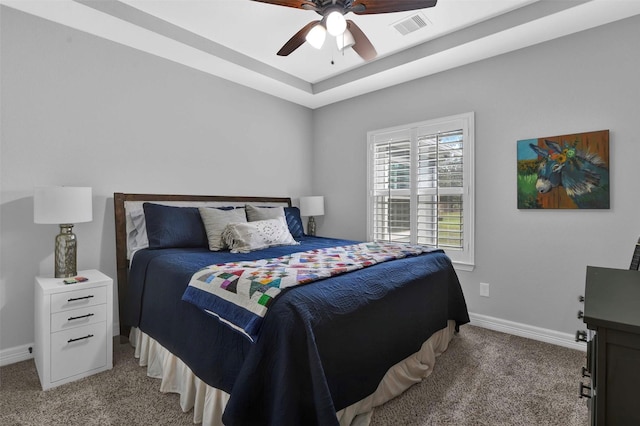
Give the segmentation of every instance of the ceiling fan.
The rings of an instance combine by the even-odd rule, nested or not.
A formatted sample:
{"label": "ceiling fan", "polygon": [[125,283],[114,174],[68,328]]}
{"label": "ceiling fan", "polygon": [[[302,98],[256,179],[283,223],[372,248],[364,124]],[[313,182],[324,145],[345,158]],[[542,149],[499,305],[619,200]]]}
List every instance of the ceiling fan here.
{"label": "ceiling fan", "polygon": [[343,16],[351,12],[359,15],[389,13],[429,8],[436,5],[437,0],[252,0],[259,2],[314,11],[321,15],[322,19],[310,22],[301,29],[276,53],[280,56],[287,56],[298,48],[306,41],[318,49],[322,47],[327,32],[335,37],[339,50],[350,47],[366,61],[373,59],[377,54],[375,48],[360,28],[351,20],[346,20]]}

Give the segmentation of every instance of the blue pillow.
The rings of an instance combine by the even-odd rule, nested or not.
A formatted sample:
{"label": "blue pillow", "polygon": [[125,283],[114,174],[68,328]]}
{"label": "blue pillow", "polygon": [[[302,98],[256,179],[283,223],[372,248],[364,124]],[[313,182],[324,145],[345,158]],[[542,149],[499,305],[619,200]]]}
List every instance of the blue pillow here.
{"label": "blue pillow", "polygon": [[285,207],[285,216],[289,230],[291,234],[294,238],[300,238],[304,236],[304,230],[303,225],[300,214],[300,211],[298,207]]}
{"label": "blue pillow", "polygon": [[143,203],[149,247],[154,249],[161,248],[184,247],[208,247],[208,241],[206,231],[197,207],[181,207],[167,206],[150,203]]}

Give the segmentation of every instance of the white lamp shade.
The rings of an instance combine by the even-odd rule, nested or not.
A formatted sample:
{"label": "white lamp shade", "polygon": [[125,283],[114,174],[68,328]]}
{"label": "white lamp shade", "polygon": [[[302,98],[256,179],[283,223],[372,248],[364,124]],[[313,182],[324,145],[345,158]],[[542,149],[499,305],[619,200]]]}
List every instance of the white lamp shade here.
{"label": "white lamp shade", "polygon": [[300,214],[303,216],[320,216],[324,215],[324,196],[309,196],[307,197],[300,197]]}
{"label": "white lamp shade", "polygon": [[323,46],[326,36],[326,29],[320,24],[318,24],[311,28],[311,29],[307,34],[305,38],[307,42],[313,46],[314,48],[319,49]]}
{"label": "white lamp shade", "polygon": [[68,187],[56,186],[54,187],[36,187],[34,190],[34,222],[40,224],[70,224],[88,222],[92,220],[92,189],[89,187]]}

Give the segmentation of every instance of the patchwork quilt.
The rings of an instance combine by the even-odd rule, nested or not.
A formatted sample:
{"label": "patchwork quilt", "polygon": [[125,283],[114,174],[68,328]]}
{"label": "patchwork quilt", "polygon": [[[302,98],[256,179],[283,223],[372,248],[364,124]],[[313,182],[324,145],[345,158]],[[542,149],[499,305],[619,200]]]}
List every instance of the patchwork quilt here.
{"label": "patchwork quilt", "polygon": [[277,258],[248,261],[233,262],[208,266],[195,273],[192,277],[182,299],[217,317],[223,322],[239,331],[253,341],[257,335],[262,319],[277,296],[285,289],[342,274],[384,262],[421,254],[434,250],[426,247],[399,243],[375,242],[368,242],[351,245],[316,249],[283,256]]}

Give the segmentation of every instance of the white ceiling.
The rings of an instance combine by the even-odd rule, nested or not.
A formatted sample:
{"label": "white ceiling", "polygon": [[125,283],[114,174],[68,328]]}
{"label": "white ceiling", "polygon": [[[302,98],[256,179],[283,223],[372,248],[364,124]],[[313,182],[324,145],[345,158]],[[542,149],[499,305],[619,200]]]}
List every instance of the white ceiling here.
{"label": "white ceiling", "polygon": [[[373,15],[348,15],[366,34],[379,53],[376,59],[365,63],[351,48],[339,53],[329,36],[321,51],[305,44],[285,58],[275,54],[289,38],[310,21],[320,19],[316,12],[243,0],[1,0],[1,4],[111,40],[259,90],[308,107],[315,108],[375,90],[635,15],[640,14],[640,0],[439,0],[435,7],[418,11]],[[429,25],[403,37],[392,25],[419,12]]]}

